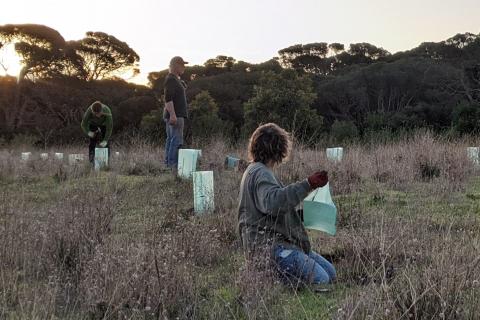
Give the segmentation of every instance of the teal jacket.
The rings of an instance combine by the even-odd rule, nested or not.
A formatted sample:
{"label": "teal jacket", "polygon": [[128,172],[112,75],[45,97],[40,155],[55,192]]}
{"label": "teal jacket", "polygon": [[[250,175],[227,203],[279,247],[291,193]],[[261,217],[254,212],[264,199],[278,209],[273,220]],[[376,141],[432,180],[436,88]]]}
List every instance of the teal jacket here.
{"label": "teal jacket", "polygon": [[107,142],[111,136],[112,132],[113,122],[111,109],[107,105],[102,104],[102,115],[99,117],[97,117],[93,114],[92,107],[93,104],[89,106],[84,115],[81,123],[81,127],[86,136],[90,130],[89,125],[106,126],[106,133],[104,139]]}

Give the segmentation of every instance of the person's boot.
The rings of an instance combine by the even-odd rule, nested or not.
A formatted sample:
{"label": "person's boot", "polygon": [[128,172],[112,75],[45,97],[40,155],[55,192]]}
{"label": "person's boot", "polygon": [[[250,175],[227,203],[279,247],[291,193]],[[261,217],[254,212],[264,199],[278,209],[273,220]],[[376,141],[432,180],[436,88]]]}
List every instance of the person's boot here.
{"label": "person's boot", "polygon": [[331,284],[311,284],[308,286],[314,293],[321,294],[328,293],[332,292],[332,288]]}

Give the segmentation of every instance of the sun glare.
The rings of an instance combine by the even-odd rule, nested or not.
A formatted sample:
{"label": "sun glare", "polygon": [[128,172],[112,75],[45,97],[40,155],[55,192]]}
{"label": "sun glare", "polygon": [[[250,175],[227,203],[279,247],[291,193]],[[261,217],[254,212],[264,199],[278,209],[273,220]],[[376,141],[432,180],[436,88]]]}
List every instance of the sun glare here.
{"label": "sun glare", "polygon": [[0,76],[10,75],[13,76],[18,77],[19,74],[22,68],[21,59],[16,52],[13,44],[8,44],[0,49]]}

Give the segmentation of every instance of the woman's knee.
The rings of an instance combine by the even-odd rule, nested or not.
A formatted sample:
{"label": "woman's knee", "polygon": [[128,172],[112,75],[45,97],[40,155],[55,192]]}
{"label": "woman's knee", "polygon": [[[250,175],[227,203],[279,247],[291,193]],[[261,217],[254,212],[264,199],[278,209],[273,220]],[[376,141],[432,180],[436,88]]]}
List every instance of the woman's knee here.
{"label": "woman's knee", "polygon": [[314,284],[328,284],[332,282],[333,280],[330,276],[330,275],[323,267],[316,263],[315,262],[315,267],[313,271],[313,275],[311,283]]}
{"label": "woman's knee", "polygon": [[335,267],[322,257],[323,261],[314,256],[308,255],[299,250],[289,249],[278,247],[274,250],[276,269],[284,276],[292,276],[300,279],[305,282],[315,284],[324,284],[331,283],[336,277]]}
{"label": "woman's knee", "polygon": [[309,255],[310,257],[316,261],[316,263],[320,265],[327,273],[329,275],[330,281],[334,281],[335,280],[337,276],[335,266],[334,268],[333,264],[323,257],[315,252],[312,251]]}

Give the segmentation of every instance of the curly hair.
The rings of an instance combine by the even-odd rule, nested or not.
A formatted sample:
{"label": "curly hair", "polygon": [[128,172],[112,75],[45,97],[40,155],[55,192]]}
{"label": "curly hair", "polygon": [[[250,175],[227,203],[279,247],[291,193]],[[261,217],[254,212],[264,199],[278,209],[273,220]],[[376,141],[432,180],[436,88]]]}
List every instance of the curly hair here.
{"label": "curly hair", "polygon": [[271,162],[278,164],[283,162],[290,154],[292,142],[289,133],[274,123],[268,123],[258,127],[252,135],[249,142],[248,151],[249,160],[255,162],[260,162],[264,164]]}
{"label": "curly hair", "polygon": [[102,110],[102,106],[101,102],[97,101],[92,104],[92,111],[96,113],[100,113]]}

